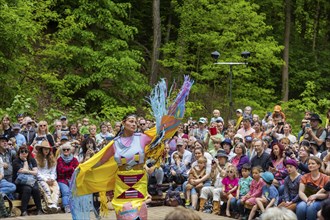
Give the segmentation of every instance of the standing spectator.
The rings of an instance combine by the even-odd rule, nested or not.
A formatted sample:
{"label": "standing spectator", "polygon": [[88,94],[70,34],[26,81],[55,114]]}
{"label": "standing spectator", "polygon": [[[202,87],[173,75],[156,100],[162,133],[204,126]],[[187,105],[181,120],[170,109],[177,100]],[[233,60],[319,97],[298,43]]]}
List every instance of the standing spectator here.
{"label": "standing spectator", "polygon": [[284,132],[283,134],[279,133],[276,133],[276,129],[275,131],[274,129],[275,133],[273,133],[273,137],[274,137],[279,140],[285,137],[289,139],[290,140],[290,144],[293,144],[297,142],[297,138],[293,135],[291,134],[292,130],[292,128],[290,124],[289,123],[285,123],[283,127],[283,132]]}
{"label": "standing spectator", "polygon": [[235,130],[238,130],[243,119],[243,113],[242,109],[237,109],[236,112],[237,119],[235,127]]}
{"label": "standing spectator", "polygon": [[96,125],[93,124],[89,126],[89,134],[84,137],[85,138],[90,137],[94,139],[96,142],[97,129]]}
{"label": "standing spectator", "polygon": [[33,145],[38,144],[36,143],[41,143],[41,141],[46,140],[49,142],[50,146],[52,146],[52,148],[55,144],[53,137],[49,132],[48,127],[48,123],[45,121],[40,121],[38,125],[36,136],[32,144]]}
{"label": "standing spectator", "polygon": [[12,131],[13,138],[14,136],[16,140],[16,148],[17,146],[16,150],[23,145],[26,145],[26,140],[24,136],[24,134],[23,136],[20,132],[21,127],[20,129],[20,124],[17,123],[13,125],[12,129],[13,133]]}
{"label": "standing spectator", "polygon": [[214,109],[213,112],[213,117],[212,117],[210,122],[213,123],[211,122],[221,121],[223,124],[224,121],[222,117],[219,115],[221,115],[220,110],[216,109]]}
{"label": "standing spectator", "polygon": [[[222,129],[223,127],[223,126],[222,122],[217,123],[217,121],[213,122],[211,122],[211,126],[210,130],[207,130],[207,132],[205,136],[204,141],[207,147],[207,151],[211,153],[212,154],[216,154],[215,148],[214,146],[214,142],[222,142],[224,138],[223,137],[219,130],[217,125],[220,124],[222,125]],[[211,131],[216,131],[213,133],[211,133]]]}
{"label": "standing spectator", "polygon": [[324,148],[324,144],[326,136],[326,132],[322,126],[321,128],[322,121],[319,116],[318,114],[311,114],[310,121],[310,127],[307,127],[306,125],[305,129],[304,140],[313,141],[315,141],[319,148],[319,149],[323,150]]}
{"label": "standing spectator", "polygon": [[262,139],[265,134],[264,134],[261,122],[259,121],[254,121],[253,128],[256,131],[252,134],[252,138],[255,138]]}
{"label": "standing spectator", "polygon": [[56,180],[57,179],[56,168],[56,160],[54,156],[48,141],[44,140],[39,144],[36,145],[37,154],[36,155],[36,159],[38,167],[38,172],[37,177],[40,188],[46,202],[47,206],[48,212],[52,213],[56,213],[61,210],[58,206],[58,201],[60,194],[59,186]]}
{"label": "standing spectator", "polygon": [[208,131],[206,128],[206,119],[204,118],[200,118],[198,122],[198,128],[192,130],[190,134],[190,135],[195,137],[197,140],[201,140],[204,141],[204,139]]}
{"label": "standing spectator", "polygon": [[37,174],[38,172],[37,163],[35,159],[31,157],[31,154],[26,146],[23,146],[18,149],[17,158],[13,162],[13,180],[16,184],[17,188],[17,192],[20,194],[21,202],[21,208],[22,216],[26,216],[28,215],[27,211],[28,203],[30,199],[31,195],[32,195],[34,202],[37,207],[37,214],[41,216],[42,212],[41,199],[37,181],[36,181],[31,185],[21,183],[16,180],[20,178],[19,175],[28,175],[32,178],[36,179]]}
{"label": "standing spectator", "polygon": [[253,135],[255,131],[251,126],[251,117],[247,116],[244,116],[242,121],[243,123],[243,127],[238,130],[237,133],[242,135],[244,139],[245,136],[253,136]]}
{"label": "standing spectator", "polygon": [[55,152],[56,152],[56,151],[59,147],[61,143],[60,143],[62,136],[62,131],[61,133],[62,125],[62,124],[60,120],[57,120],[54,122],[55,130],[53,134],[53,138],[55,143],[55,148],[57,148],[52,151]]}
{"label": "standing spectator", "polygon": [[79,128],[79,133],[84,136],[85,135],[89,133],[88,129],[89,127],[89,119],[87,118],[83,118],[82,123],[82,125],[80,129]]}
{"label": "standing spectator", "polygon": [[69,142],[66,143],[60,147],[60,152],[61,152],[60,156],[57,161],[57,169],[56,167],[57,175],[57,181],[59,185],[62,197],[62,205],[66,214],[71,212],[69,205],[69,198],[70,194],[69,183],[73,173],[75,169],[79,164],[78,160],[74,157],[72,152],[72,148]]}
{"label": "standing spectator", "polygon": [[32,143],[36,135],[36,132],[34,126],[33,128],[33,124],[32,120],[28,120],[25,122],[26,124],[24,128],[21,132],[24,136],[25,137],[27,146],[33,145],[32,144]]}
{"label": "standing spectator", "polygon": [[244,114],[242,115],[250,116],[248,117],[252,118],[252,107],[248,106],[247,105],[244,109]]}
{"label": "standing spectator", "polygon": [[67,136],[70,130],[69,130],[67,117],[66,116],[62,116],[61,115],[60,120],[62,124],[61,133],[62,136],[65,135]]}
{"label": "standing spectator", "polygon": [[11,123],[9,115],[4,115],[1,120],[0,130],[0,134],[5,136],[8,140],[11,136],[12,130]]}
{"label": "standing spectator", "polygon": [[322,200],[327,199],[328,195],[324,193],[317,194],[318,191],[324,187],[329,180],[329,176],[326,175],[320,172],[322,161],[318,157],[312,156],[308,160],[308,168],[311,172],[302,176],[301,179],[299,189],[299,196],[301,200],[297,205],[296,212],[298,219],[305,219],[309,220],[316,219],[317,213],[321,208]]}
{"label": "standing spectator", "polygon": [[8,138],[4,135],[0,135],[0,157],[2,158],[4,171],[4,177],[8,182],[12,182],[13,166],[13,161],[16,156],[16,151],[14,150],[10,150],[7,144],[8,142]]}
{"label": "standing spectator", "polygon": [[20,113],[16,115],[17,123],[20,124],[21,128],[23,127],[24,114],[22,113]]}
{"label": "standing spectator", "polygon": [[251,161],[251,166],[253,167],[257,166],[261,166],[264,171],[267,171],[271,163],[270,159],[270,155],[265,152],[264,150],[263,143],[261,140],[257,140],[254,145],[255,145],[255,150],[257,154],[257,155],[252,158]]}
{"label": "standing spectator", "polygon": [[96,143],[98,148],[101,149],[115,137],[109,132],[108,133],[108,128],[105,122],[102,122],[100,126],[101,133],[100,131],[100,133],[96,135]]}

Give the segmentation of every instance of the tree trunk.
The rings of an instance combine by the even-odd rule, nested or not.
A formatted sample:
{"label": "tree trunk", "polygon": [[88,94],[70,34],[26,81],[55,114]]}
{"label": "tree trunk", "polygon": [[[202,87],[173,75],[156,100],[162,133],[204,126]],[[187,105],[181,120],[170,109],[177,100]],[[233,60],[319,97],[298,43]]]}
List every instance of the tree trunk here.
{"label": "tree trunk", "polygon": [[313,39],[312,50],[314,54],[315,51],[316,43],[318,31],[318,27],[320,16],[320,1],[318,0],[317,3],[316,8],[316,12],[314,17],[313,34]]}
{"label": "tree trunk", "polygon": [[161,40],[161,28],[160,9],[160,0],[153,0],[153,48],[151,62],[151,70],[150,81],[150,85],[152,85],[156,83],[158,77],[159,67],[158,61],[160,53],[159,48],[160,50]]}
{"label": "tree trunk", "polygon": [[289,70],[288,72],[289,66],[289,47],[290,39],[291,19],[291,0],[285,0],[285,25],[284,42],[284,46],[283,59],[285,63],[283,67],[282,74],[282,100],[284,101],[288,101],[289,93]]}

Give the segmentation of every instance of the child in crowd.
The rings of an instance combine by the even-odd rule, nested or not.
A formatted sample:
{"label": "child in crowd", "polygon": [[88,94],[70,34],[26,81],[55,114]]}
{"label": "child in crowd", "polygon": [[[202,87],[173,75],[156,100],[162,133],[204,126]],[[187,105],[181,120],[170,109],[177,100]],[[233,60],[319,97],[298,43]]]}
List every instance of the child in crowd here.
{"label": "child in crowd", "polygon": [[276,188],[272,183],[274,179],[274,175],[270,172],[266,172],[262,173],[261,177],[266,184],[262,188],[262,197],[260,198],[256,198],[256,205],[254,205],[251,211],[248,219],[251,220],[253,219],[257,209],[260,209],[262,213],[264,213],[266,208],[267,209],[273,206],[277,206],[277,205],[279,198],[279,194]]}
{"label": "child in crowd", "polygon": [[190,169],[189,173],[188,182],[186,186],[186,198],[187,198],[186,202],[186,206],[189,206],[190,204],[190,200],[189,200],[191,191],[194,187],[196,190],[200,190],[203,186],[203,183],[198,183],[200,184],[195,185],[193,180],[196,180],[201,178],[205,175],[206,171],[206,167],[207,159],[204,157],[202,157],[197,160],[198,164]]}
{"label": "child in crowd", "polygon": [[236,197],[237,190],[238,186],[238,182],[239,180],[237,170],[235,166],[231,165],[232,166],[228,166],[227,171],[227,176],[222,180],[223,188],[222,194],[222,198],[227,201],[226,211],[226,215],[229,216],[230,216],[230,203],[231,199]]}
{"label": "child in crowd", "polygon": [[263,171],[261,166],[256,166],[252,168],[252,175],[253,179],[251,183],[249,192],[244,196],[237,202],[239,209],[240,215],[242,216],[245,214],[244,205],[251,207],[255,205],[256,203],[256,198],[260,197],[262,194],[262,188],[265,184],[263,180],[261,179],[260,174]]}
{"label": "child in crowd", "polygon": [[171,175],[171,157],[169,153],[170,152],[170,148],[168,142],[169,141],[165,141],[164,152],[163,157],[161,162],[161,166],[164,172],[164,176],[163,183],[168,183]]}
{"label": "child in crowd", "polygon": [[170,169],[170,176],[169,181],[170,179],[170,184],[173,184],[173,189],[177,188],[174,186],[177,184],[181,185],[182,184],[186,181],[187,177],[187,170],[185,165],[183,161],[182,160],[182,155],[178,152],[174,152],[173,155],[174,164],[171,164]]}
{"label": "child in crowd", "polygon": [[245,163],[242,167],[241,174],[243,176],[239,179],[237,193],[236,197],[232,198],[230,202],[232,208],[236,214],[235,218],[239,218],[243,217],[239,214],[238,205],[239,199],[240,199],[244,196],[249,192],[251,183],[253,179],[252,178],[250,175],[251,167],[249,163]]}

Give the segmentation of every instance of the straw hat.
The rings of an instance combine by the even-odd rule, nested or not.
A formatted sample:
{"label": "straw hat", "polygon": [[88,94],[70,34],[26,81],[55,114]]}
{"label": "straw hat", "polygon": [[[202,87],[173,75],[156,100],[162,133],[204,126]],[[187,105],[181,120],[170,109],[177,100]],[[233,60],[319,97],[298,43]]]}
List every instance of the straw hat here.
{"label": "straw hat", "polygon": [[37,143],[35,147],[38,152],[40,148],[46,148],[51,149],[51,147],[48,141],[46,140],[44,140],[42,141],[38,143]]}

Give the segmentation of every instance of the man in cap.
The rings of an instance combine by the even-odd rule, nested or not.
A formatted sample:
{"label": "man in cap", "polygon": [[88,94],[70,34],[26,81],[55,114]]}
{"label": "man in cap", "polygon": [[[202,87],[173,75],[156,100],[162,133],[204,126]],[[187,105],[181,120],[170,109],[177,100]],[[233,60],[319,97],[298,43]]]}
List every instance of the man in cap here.
{"label": "man in cap", "polygon": [[17,151],[22,145],[26,145],[26,140],[25,136],[20,133],[21,127],[19,126],[21,125],[17,123],[13,125],[12,129],[12,133],[16,140],[16,143]]}
{"label": "man in cap", "polygon": [[177,150],[172,153],[171,156],[171,164],[174,164],[175,162],[175,160],[173,158],[173,154],[176,152],[182,155],[182,161],[189,170],[192,158],[192,153],[189,151],[185,149],[187,144],[183,139],[179,138],[178,137],[176,144]]}
{"label": "man in cap", "polygon": [[0,156],[2,160],[3,163],[2,163],[4,171],[4,177],[8,182],[12,182],[13,163],[13,159],[14,160],[16,156],[16,152],[13,150],[11,150],[9,149],[7,144],[8,140],[6,136],[2,135],[0,135]]}
{"label": "man in cap", "polygon": [[206,119],[202,117],[201,117],[198,122],[198,128],[192,130],[191,134],[190,135],[195,137],[198,140],[204,141],[204,139],[208,131],[207,132],[206,125]]}
{"label": "man in cap", "polygon": [[324,148],[324,144],[326,136],[326,132],[324,128],[321,126],[322,122],[318,114],[312,113],[310,119],[310,126],[307,126],[306,124],[305,129],[304,140],[313,141],[315,141],[319,148],[319,149],[323,150]]}
{"label": "man in cap", "polygon": [[242,135],[244,137],[250,135],[248,136],[253,136],[253,134],[255,131],[251,126],[251,122],[252,120],[250,116],[244,115],[243,120],[243,127],[237,131],[237,133]]}
{"label": "man in cap", "polygon": [[243,119],[243,113],[242,109],[237,109],[236,111],[237,121],[235,126],[235,130],[238,130]]}
{"label": "man in cap", "polygon": [[25,138],[26,139],[26,143],[28,146],[32,145],[33,141],[36,136],[36,132],[34,127],[33,126],[33,121],[31,119],[27,119],[25,122],[25,126],[24,127],[21,131],[21,132]]}
{"label": "man in cap", "polygon": [[61,115],[60,120],[62,124],[62,126],[61,130],[62,136],[64,135],[68,135],[70,131],[69,130],[67,117],[66,116],[62,116]]}

